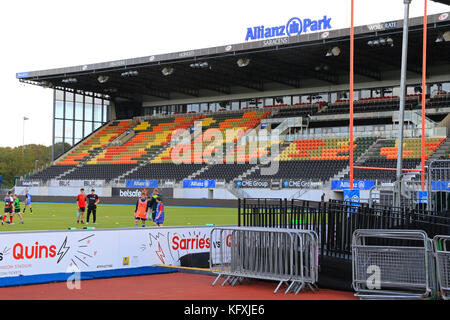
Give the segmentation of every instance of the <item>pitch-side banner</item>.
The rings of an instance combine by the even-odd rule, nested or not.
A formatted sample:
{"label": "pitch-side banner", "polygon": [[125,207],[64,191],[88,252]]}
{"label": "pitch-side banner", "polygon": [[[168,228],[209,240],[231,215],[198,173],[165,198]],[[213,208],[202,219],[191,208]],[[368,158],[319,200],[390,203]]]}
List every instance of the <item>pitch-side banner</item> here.
{"label": "pitch-side banner", "polygon": [[88,230],[33,232],[0,232],[0,278],[14,276],[72,272],[75,267],[81,272],[108,270],[135,267],[153,266],[161,264],[179,266],[181,257],[191,253],[209,252],[211,245],[220,246],[218,243],[210,244],[210,234],[212,227],[181,227],[175,228],[164,227],[158,228]]}

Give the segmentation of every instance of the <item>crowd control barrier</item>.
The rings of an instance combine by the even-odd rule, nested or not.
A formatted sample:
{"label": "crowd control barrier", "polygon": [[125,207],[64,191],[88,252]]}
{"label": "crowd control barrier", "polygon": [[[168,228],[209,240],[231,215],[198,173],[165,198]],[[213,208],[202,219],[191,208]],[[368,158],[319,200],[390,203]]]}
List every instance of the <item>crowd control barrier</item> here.
{"label": "crowd control barrier", "polygon": [[450,236],[444,236],[438,235],[434,237],[435,252],[437,271],[437,278],[441,297],[445,300],[450,300]]}
{"label": "crowd control barrier", "polygon": [[353,235],[352,246],[353,260],[352,258],[353,280],[352,284],[357,296],[363,299],[430,299],[436,291],[435,263],[433,251],[433,243],[424,231],[418,230],[375,230],[361,229],[355,231]]}
{"label": "crowd control barrier", "polygon": [[245,280],[254,279],[265,279],[279,282],[274,292],[275,294],[283,283],[287,284],[286,294],[291,291],[297,294],[304,289],[308,288],[315,292],[318,278],[318,235],[313,231],[272,228],[240,227],[220,227],[211,229],[210,266],[211,272],[219,274],[212,284],[214,286],[221,277],[226,277],[222,285],[228,283],[233,286],[238,282],[241,283]]}

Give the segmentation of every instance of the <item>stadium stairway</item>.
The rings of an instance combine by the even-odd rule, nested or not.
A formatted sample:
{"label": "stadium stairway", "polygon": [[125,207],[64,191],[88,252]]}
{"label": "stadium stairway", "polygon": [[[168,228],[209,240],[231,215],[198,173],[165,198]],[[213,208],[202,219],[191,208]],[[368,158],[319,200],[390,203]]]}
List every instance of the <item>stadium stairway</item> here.
{"label": "stadium stairway", "polygon": [[[370,144],[370,141],[374,141],[373,142],[361,155],[357,156],[354,160],[354,164],[356,165],[360,165],[369,155],[372,151],[376,150],[376,147],[379,142],[379,139],[375,138],[373,138],[368,140]],[[326,185],[331,185],[332,181],[335,180],[340,180],[344,178],[349,175],[350,168],[349,164],[347,167],[339,172],[329,180],[327,181]]]}
{"label": "stadium stairway", "polygon": [[[380,139],[372,150],[367,156],[364,161],[359,162],[358,165],[368,167],[373,167],[396,168],[397,156],[397,145],[398,141],[393,139]],[[404,140],[403,155],[403,167],[406,169],[420,169],[421,145],[421,138],[408,138]],[[396,178],[396,172],[392,170],[388,171],[367,169],[357,169],[354,174],[354,178],[360,180],[377,180],[383,182],[394,182]],[[426,138],[426,159],[429,159],[440,146],[444,142],[445,138],[435,137],[433,138]],[[417,174],[413,172],[405,175],[407,180],[413,179],[411,178]],[[347,174],[344,178],[348,178]]]}
{"label": "stadium stairway", "polygon": [[125,133],[135,125],[135,120],[121,120],[119,121],[111,121],[106,124],[95,131],[81,142],[77,146],[55,161],[56,165],[83,165],[95,157],[101,152],[109,147],[114,141]]}

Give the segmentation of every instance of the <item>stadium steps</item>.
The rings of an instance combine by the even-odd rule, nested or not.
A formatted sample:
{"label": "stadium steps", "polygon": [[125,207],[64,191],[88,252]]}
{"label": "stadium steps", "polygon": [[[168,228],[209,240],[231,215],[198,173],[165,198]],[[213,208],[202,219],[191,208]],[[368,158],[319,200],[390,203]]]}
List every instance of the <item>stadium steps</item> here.
{"label": "stadium steps", "polygon": [[[434,160],[444,159],[448,159],[448,150],[450,150],[450,139],[446,138],[439,146],[434,153],[430,155],[425,164],[427,166]],[[418,181],[421,179],[420,175],[413,173],[412,174],[407,176],[408,181],[409,180],[413,180]],[[421,164],[420,164],[414,169],[418,170],[422,169],[421,168]]]}
{"label": "stadium steps", "polygon": [[237,198],[250,198],[249,194],[245,191],[243,189],[237,188],[234,186],[234,182],[232,182],[227,184],[226,185],[226,189]]}
{"label": "stadium steps", "polygon": [[205,166],[200,169],[184,179],[185,180],[192,180],[197,176],[198,176],[202,173],[210,168],[210,165],[206,166]]}
{"label": "stadium steps", "polygon": [[[238,181],[243,179],[257,171],[260,167],[261,164],[257,164],[248,170],[232,180],[232,182]],[[291,143],[287,143],[285,144],[279,145],[279,149],[280,147],[278,154],[276,154],[271,156],[271,157],[269,160],[269,162],[275,161],[279,153],[280,155],[290,144]]]}
{"label": "stadium steps", "polygon": [[255,166],[251,168],[234,179],[232,180],[235,181],[241,180],[243,179],[254,172],[259,169],[259,165],[255,165]]}
{"label": "stadium steps", "polygon": [[[380,139],[376,139],[373,143],[365,152],[358,157],[354,163],[356,165],[360,165],[367,159],[368,159],[369,155],[373,153],[377,150],[379,149],[378,143]],[[329,180],[326,185],[330,185],[331,187],[331,181],[336,180],[340,180],[342,179],[349,174],[350,168],[350,166],[348,166],[342,170]],[[380,145],[381,147],[381,142]]]}
{"label": "stadium steps", "polygon": [[363,164],[369,157],[371,155],[378,150],[379,150],[383,142],[381,142],[385,139],[378,139],[374,141],[374,142],[359,158],[355,161],[355,165],[357,165],[358,166]]}
{"label": "stadium steps", "polygon": [[67,175],[74,171],[79,167],[82,165],[78,165],[80,166],[76,166],[67,171],[66,171],[58,176],[57,176],[53,179],[58,180],[65,180],[62,178]]}
{"label": "stadium steps", "polygon": [[141,167],[146,165],[146,162],[141,162],[140,164],[130,170],[127,171],[115,179],[114,180],[115,183],[120,183],[118,182],[122,180],[126,180],[126,178],[125,177],[136,171]]}

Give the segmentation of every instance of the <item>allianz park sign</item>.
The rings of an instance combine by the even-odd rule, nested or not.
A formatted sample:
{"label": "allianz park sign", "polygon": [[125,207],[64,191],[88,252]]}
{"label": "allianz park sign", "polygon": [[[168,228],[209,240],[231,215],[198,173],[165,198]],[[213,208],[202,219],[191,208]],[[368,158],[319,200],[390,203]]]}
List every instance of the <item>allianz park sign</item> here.
{"label": "allianz park sign", "polygon": [[294,36],[304,33],[331,29],[332,28],[331,23],[332,18],[328,18],[325,14],[322,19],[318,19],[316,20],[307,18],[303,19],[296,17],[289,19],[286,25],[282,25],[269,27],[263,26],[265,25],[251,27],[247,28],[246,36],[244,41],[266,39],[275,37]]}

